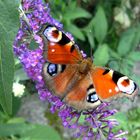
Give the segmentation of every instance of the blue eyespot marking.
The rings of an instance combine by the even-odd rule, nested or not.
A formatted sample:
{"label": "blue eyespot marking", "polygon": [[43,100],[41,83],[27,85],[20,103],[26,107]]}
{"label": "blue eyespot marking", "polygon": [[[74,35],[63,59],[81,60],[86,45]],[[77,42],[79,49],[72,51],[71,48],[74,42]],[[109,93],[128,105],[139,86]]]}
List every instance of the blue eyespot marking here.
{"label": "blue eyespot marking", "polygon": [[90,94],[87,96],[87,101],[91,103],[93,103],[99,100],[99,99],[96,93],[94,92]]}
{"label": "blue eyespot marking", "polygon": [[50,63],[47,68],[47,73],[51,76],[55,76],[57,73],[57,69],[58,69],[56,64],[52,64]]}

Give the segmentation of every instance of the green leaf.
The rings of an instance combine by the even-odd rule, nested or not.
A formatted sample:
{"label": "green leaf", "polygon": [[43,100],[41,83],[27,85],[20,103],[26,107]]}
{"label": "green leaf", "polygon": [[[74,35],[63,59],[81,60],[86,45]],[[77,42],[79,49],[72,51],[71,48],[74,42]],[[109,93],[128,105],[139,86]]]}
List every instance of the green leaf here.
{"label": "green leaf", "polygon": [[119,70],[119,66],[118,61],[110,61],[109,63],[109,67],[113,69],[114,70],[118,71]]}
{"label": "green leaf", "polygon": [[25,133],[34,128],[36,126],[26,124],[24,123],[16,123],[12,124],[0,124],[0,136],[5,136],[16,135],[16,134],[20,135]]}
{"label": "green leaf", "polygon": [[102,44],[104,45],[99,46],[94,54],[94,64],[97,65],[101,66],[105,66],[109,60],[109,58],[108,45],[106,44]]}
{"label": "green leaf", "polygon": [[102,43],[105,38],[105,37],[107,33],[108,25],[104,10],[100,5],[97,10],[97,12],[94,19],[94,26],[95,36],[98,42],[101,43]]}
{"label": "green leaf", "polygon": [[128,57],[126,58],[131,59],[134,61],[140,61],[140,52],[131,52],[128,56]]}
{"label": "green leaf", "polygon": [[95,46],[94,37],[92,33],[91,32],[87,32],[87,37],[91,47],[92,48],[96,47]]}
{"label": "green leaf", "polygon": [[9,114],[13,113],[12,112],[12,85],[14,73],[14,59],[12,50],[13,41],[19,26],[18,25],[19,18],[18,17],[18,9],[17,11],[18,4],[17,0],[11,0],[13,1],[7,0],[0,0],[0,15],[1,13],[0,20],[0,103],[3,108],[3,110]]}
{"label": "green leaf", "polygon": [[81,115],[79,119],[79,123],[83,124],[85,121],[85,115]]}
{"label": "green leaf", "polygon": [[[18,10],[19,0],[0,0],[0,30],[1,28],[3,28],[8,34],[8,39],[11,43],[12,45],[13,41],[13,40],[16,34],[19,27],[19,19]],[[0,31],[0,36],[4,36],[5,37],[7,41],[7,36],[5,36],[4,35],[2,31],[1,30]]]}
{"label": "green leaf", "polygon": [[47,125],[48,126],[39,125],[35,125],[35,128],[31,130],[28,131],[21,136],[24,138],[26,138],[27,137],[31,139],[32,140],[36,140],[34,139],[39,140],[61,140],[60,136],[59,136],[58,132],[51,127]]}
{"label": "green leaf", "polygon": [[[12,46],[9,41],[7,41],[3,38],[1,38],[0,41],[0,84],[1,82],[0,87],[0,103],[4,111],[8,113],[8,114],[12,114],[12,90],[14,74],[14,58],[12,50]],[[4,29],[3,32],[4,34]]]}
{"label": "green leaf", "polygon": [[128,55],[128,53],[135,49],[138,44],[140,41],[140,34],[139,32],[140,28],[139,26],[137,27],[133,27],[124,32],[121,37],[119,42],[117,50],[120,55],[123,56]]}
{"label": "green leaf", "polygon": [[138,84],[136,85],[140,85],[140,75],[137,75],[135,74],[130,77]]}
{"label": "green leaf", "polygon": [[110,48],[109,47],[109,52],[111,56],[117,60],[120,60],[121,58],[118,53],[113,50]]}
{"label": "green leaf", "polygon": [[[91,14],[85,10],[79,7],[76,7],[73,9],[70,8],[68,11],[68,12],[64,13],[63,17],[64,17],[65,20],[74,20],[78,18],[90,18],[91,16]],[[70,11],[71,12],[69,12],[69,11]]]}
{"label": "green leaf", "polygon": [[25,123],[25,119],[21,117],[14,117],[16,118],[11,118],[6,122],[9,124],[14,124],[21,123]]}
{"label": "green leaf", "polygon": [[[51,127],[47,125],[35,125],[23,123],[18,123],[2,124],[1,122],[0,127],[0,137],[15,135],[19,135],[21,138],[22,139],[26,139],[28,138],[30,140],[61,140],[60,136],[59,136],[58,132]],[[15,120],[18,121],[20,120]]]}
{"label": "green leaf", "polygon": [[72,24],[66,26],[68,32],[69,31],[71,34],[74,34],[72,35],[79,39],[83,41],[85,41],[85,37],[81,30],[76,26]]}
{"label": "green leaf", "polygon": [[14,79],[15,81],[18,80],[22,81],[27,80],[29,80],[29,78],[23,69],[24,68],[21,68],[15,71],[15,75]]}
{"label": "green leaf", "polygon": [[21,106],[21,98],[15,97],[13,93],[12,104],[12,114],[13,116],[16,115]]}
{"label": "green leaf", "polygon": [[127,124],[128,120],[125,113],[121,112],[116,113],[114,116],[113,116],[126,131],[127,129]]}

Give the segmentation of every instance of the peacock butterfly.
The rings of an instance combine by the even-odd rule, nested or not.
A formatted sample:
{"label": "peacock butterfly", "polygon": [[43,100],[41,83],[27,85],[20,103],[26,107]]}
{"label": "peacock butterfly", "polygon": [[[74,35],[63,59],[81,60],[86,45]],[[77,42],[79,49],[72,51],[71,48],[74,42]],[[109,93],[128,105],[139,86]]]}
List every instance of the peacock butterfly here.
{"label": "peacock butterfly", "polygon": [[39,33],[42,38],[44,42],[44,58],[46,62],[43,67],[42,74],[44,78],[47,87],[51,93],[60,97],[64,102],[78,110],[84,110],[94,108],[98,106],[105,101],[109,101],[115,98],[125,96],[129,98],[133,98],[138,92],[138,87],[135,82],[130,79],[126,76],[118,72],[108,68],[98,67],[94,65],[91,58],[84,58],[81,53],[75,42],[70,39],[65,33],[54,26],[48,25],[44,25]]}

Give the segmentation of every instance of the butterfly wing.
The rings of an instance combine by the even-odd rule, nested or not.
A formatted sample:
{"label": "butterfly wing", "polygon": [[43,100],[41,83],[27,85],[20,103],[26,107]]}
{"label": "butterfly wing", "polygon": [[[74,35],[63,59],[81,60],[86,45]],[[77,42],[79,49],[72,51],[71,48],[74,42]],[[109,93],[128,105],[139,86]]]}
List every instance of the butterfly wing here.
{"label": "butterfly wing", "polygon": [[83,110],[91,109],[95,108],[100,105],[102,101],[101,101],[96,93],[90,74],[88,72],[88,74],[83,76],[80,80],[77,81],[75,85],[74,85],[72,89],[67,95],[64,100],[66,103],[80,111]]}
{"label": "butterfly wing", "polygon": [[95,91],[91,77],[89,74],[83,75],[79,73],[78,68],[79,70],[79,65],[77,64],[62,65],[58,64],[46,63],[43,68],[43,76],[45,80],[46,85],[50,92],[58,96],[65,101],[68,105],[72,106],[76,109],[80,111],[81,110],[89,109],[90,108],[94,108],[98,106],[101,102],[97,96]]}
{"label": "butterfly wing", "polygon": [[47,88],[54,94],[58,96],[65,101],[68,105],[72,106],[78,110],[83,110],[97,107],[103,101],[107,101],[117,97],[126,96],[132,98],[137,94],[138,88],[136,84],[130,79],[128,77],[117,72],[109,69],[98,67],[92,67],[92,62],[88,59],[83,59],[81,54],[76,44],[67,37],[63,32],[52,26],[44,26],[41,31],[41,35],[44,40],[44,57],[48,62],[44,64],[43,71],[43,76],[46,83]]}
{"label": "butterfly wing", "polygon": [[48,25],[50,26],[44,26],[42,29],[40,34],[44,41],[44,58],[49,62],[56,64],[73,64],[77,63],[82,60],[82,56],[79,49],[76,44],[67,37],[66,34],[56,28],[57,27],[52,26]]}
{"label": "butterfly wing", "polygon": [[71,90],[72,85],[76,82],[79,77],[78,78],[77,73],[78,65],[74,64],[73,65],[69,64],[70,65],[53,64],[53,63],[46,62],[44,65],[42,75],[43,73],[43,75],[46,85],[50,92],[62,98],[66,95],[69,90]]}
{"label": "butterfly wing", "polygon": [[115,98],[123,96],[127,96],[129,98],[133,98],[138,92],[138,87],[135,82],[130,79],[126,76],[116,71],[114,71],[110,69],[98,67],[97,67],[92,70],[91,74],[95,89],[96,89],[96,92],[100,99],[104,101],[107,101],[113,98]]}

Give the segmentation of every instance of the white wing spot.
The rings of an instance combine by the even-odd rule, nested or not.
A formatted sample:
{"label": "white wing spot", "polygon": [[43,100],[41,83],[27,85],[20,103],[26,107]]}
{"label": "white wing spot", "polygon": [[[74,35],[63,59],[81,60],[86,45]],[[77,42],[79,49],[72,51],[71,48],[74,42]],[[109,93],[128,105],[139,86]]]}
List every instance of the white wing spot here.
{"label": "white wing spot", "polygon": [[50,46],[54,46],[56,44],[52,42],[51,41]]}
{"label": "white wing spot", "polygon": [[53,52],[55,52],[55,49],[50,50]]}
{"label": "white wing spot", "polygon": [[119,92],[119,88],[117,87],[115,87],[115,91],[118,92]]}
{"label": "white wing spot", "polygon": [[112,93],[112,89],[109,89],[109,93]]}

